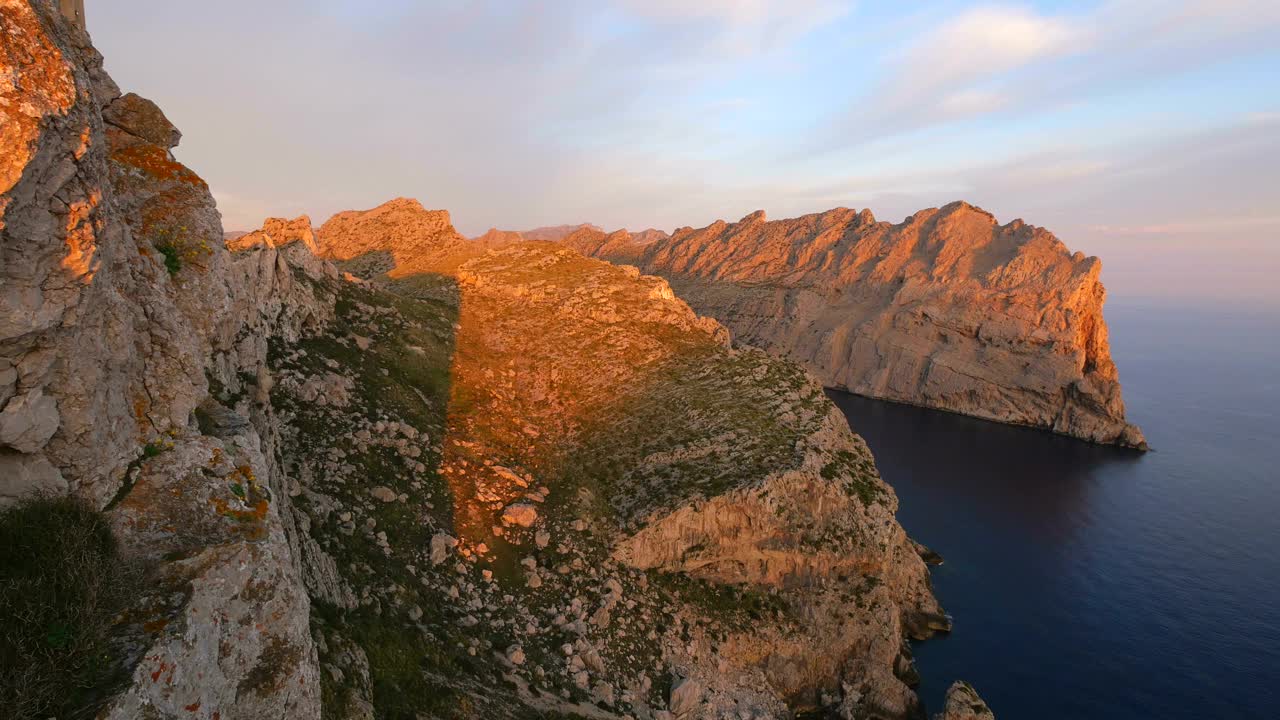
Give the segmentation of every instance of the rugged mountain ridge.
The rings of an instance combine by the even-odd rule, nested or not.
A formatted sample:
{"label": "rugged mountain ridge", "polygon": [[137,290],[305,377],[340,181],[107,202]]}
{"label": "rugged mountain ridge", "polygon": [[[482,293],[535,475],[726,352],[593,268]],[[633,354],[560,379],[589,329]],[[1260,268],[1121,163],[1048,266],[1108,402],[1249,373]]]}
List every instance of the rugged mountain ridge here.
{"label": "rugged mountain ridge", "polygon": [[563,241],[590,256],[632,265],[665,278],[692,307],[725,323],[739,339],[801,362],[827,385],[863,395],[941,409],[1009,423],[1034,426],[1096,442],[1146,448],[1141,430],[1126,421],[1117,370],[1109,351],[1099,259],[1072,252],[1048,231],[1016,220],[1001,226],[991,214],[960,201],[938,209],[922,210],[896,225],[877,221],[868,210],[841,209],[770,222],[760,210],[733,224],[719,221],[701,229],[679,228],[669,237],[579,230]]}
{"label": "rugged mountain ridge", "polygon": [[523,231],[503,230],[492,228],[483,234],[472,239],[473,242],[479,242],[491,247],[496,247],[514,242],[527,241],[558,241],[578,230],[587,230],[602,231],[600,227],[587,223],[574,225],[570,224],[540,227]]}
{"label": "rugged mountain ridge", "polygon": [[[450,231],[434,224],[438,212],[392,200],[401,216],[395,230],[372,224],[390,213],[387,205],[327,223],[319,232],[320,251],[348,271],[364,272],[369,287],[396,296],[411,296],[457,309],[448,418],[441,422],[440,472],[453,499],[452,527],[426,516],[418,524],[439,529],[431,542],[440,564],[458,551],[487,582],[456,587],[464,606],[487,609],[462,620],[465,628],[508,635],[506,654],[535,665],[536,674],[513,668],[538,703],[593,702],[650,717],[678,711],[679,716],[716,717],[730,711],[784,718],[793,708],[845,706],[844,716],[909,716],[920,706],[901,678],[912,674],[903,636],[924,637],[950,625],[932,599],[923,562],[892,516],[897,501],[876,475],[869,452],[805,373],[755,350],[730,350],[724,328],[693,313],[662,280],[585,258],[555,243],[514,243],[489,252],[480,244],[458,245]],[[387,497],[413,500],[415,487],[389,484]],[[369,268],[369,255],[398,258],[404,265]],[[371,347],[395,342],[385,331],[366,339]],[[307,425],[326,428],[337,420],[328,418]],[[562,602],[538,612],[548,597]],[[434,632],[459,632],[446,623]],[[664,631],[644,630],[658,620]]]}
{"label": "rugged mountain ridge", "polygon": [[206,183],[172,156],[180,135],[155,104],[115,88],[86,34],[43,0],[1,0],[0,93],[5,147],[0,182],[0,503],[38,492],[73,494],[105,512],[125,557],[147,568],[137,603],[119,616],[114,657],[122,683],[100,690],[97,718],[426,717],[783,717],[810,707],[844,718],[918,716],[907,636],[920,638],[949,625],[929,590],[924,562],[893,516],[897,502],[862,444],[811,378],[789,363],[728,345],[723,326],[694,314],[664,283],[548,243],[519,243],[488,252],[458,236],[446,214],[402,198],[370,211],[339,214],[316,232],[307,218],[275,220],[228,243]]}

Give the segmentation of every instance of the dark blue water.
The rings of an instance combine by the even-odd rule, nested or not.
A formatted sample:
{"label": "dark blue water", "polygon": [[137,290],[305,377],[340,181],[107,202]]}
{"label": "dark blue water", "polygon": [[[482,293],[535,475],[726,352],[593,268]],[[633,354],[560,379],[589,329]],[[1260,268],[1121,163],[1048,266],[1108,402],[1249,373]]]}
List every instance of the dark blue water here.
{"label": "dark blue water", "polygon": [[912,536],[941,553],[947,562],[934,570],[935,591],[955,622],[954,633],[915,647],[925,703],[935,711],[952,679],[970,680],[1003,720],[1131,718],[1280,718],[1280,313],[1235,313],[1225,309],[1160,307],[1112,302],[1107,315],[1130,418],[1143,428],[1154,450],[1145,454],[1094,446],[1045,433],[833,393],[855,430],[868,440],[883,475],[900,496],[900,520]]}

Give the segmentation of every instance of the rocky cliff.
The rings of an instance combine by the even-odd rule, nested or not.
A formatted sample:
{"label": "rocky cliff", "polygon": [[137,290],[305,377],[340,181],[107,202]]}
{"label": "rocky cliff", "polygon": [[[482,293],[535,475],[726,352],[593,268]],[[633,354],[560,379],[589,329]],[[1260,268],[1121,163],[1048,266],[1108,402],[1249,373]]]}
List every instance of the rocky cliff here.
{"label": "rocky cliff", "polygon": [[316,232],[307,218],[267,220],[262,229],[226,241],[208,186],[172,154],[181,136],[155,104],[116,89],[84,32],[44,0],[0,0],[0,115],[5,153],[0,158],[0,506],[38,492],[74,495],[104,513],[123,558],[144,573],[131,604],[115,617],[109,663],[119,682],[90,689],[92,703],[67,710],[104,718],[652,718],[787,717],[803,709],[845,718],[920,716],[907,640],[950,627],[932,595],[924,562],[895,519],[896,499],[862,443],[803,369],[755,350],[731,348],[725,328],[696,314],[660,279],[584,257],[558,244],[518,242],[490,251],[457,235],[447,215],[406,199],[336,216]]}
{"label": "rocky cliff", "polygon": [[760,210],[733,224],[720,221],[701,229],[681,228],[671,236],[578,230],[563,241],[588,255],[627,264],[668,279],[677,293],[697,310],[723,321],[738,339],[799,361],[827,385],[867,396],[931,407],[998,421],[1039,427],[1096,442],[1145,448],[1141,430],[1126,421],[1117,370],[1109,351],[1099,259],[1072,253],[1048,231],[1016,220],[1002,226],[988,213],[962,202],[920,212],[895,225],[876,221],[870,212],[845,209],[770,222]]}
{"label": "rocky cliff", "polygon": [[209,386],[242,387],[245,378],[265,381],[267,337],[296,335],[331,311],[299,287],[281,251],[271,247],[233,258],[222,245],[220,219],[205,183],[171,155],[180,135],[153,103],[117,90],[81,27],[67,21],[51,2],[0,1],[0,134],[0,484],[0,505],[35,492],[73,494],[106,511],[125,560],[146,569],[134,603],[119,618],[111,664],[124,682],[94,700],[100,717],[258,718],[268,716],[316,717],[320,711],[319,665],[309,626],[309,600],[287,538],[289,499],[269,452],[273,432],[269,407],[243,402],[238,414],[210,397]]}

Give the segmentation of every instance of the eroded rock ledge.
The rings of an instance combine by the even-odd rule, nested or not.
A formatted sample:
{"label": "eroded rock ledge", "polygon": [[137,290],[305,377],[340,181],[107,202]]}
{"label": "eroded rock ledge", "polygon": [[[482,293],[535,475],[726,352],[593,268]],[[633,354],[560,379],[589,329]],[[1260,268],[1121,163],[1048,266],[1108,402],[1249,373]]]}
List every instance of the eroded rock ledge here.
{"label": "eroded rock ledge", "polygon": [[1126,421],[1116,367],[1109,353],[1100,260],[1071,252],[1048,231],[1016,220],[1003,226],[982,209],[961,202],[918,212],[897,225],[876,221],[869,211],[842,209],[770,222],[760,210],[733,224],[720,221],[701,229],[680,228],[672,235],[578,230],[563,241],[588,255],[635,266],[668,279],[677,293],[694,308],[725,323],[737,339],[799,361],[829,386],[869,396],[1050,430],[1095,442],[1146,448],[1141,430]]}

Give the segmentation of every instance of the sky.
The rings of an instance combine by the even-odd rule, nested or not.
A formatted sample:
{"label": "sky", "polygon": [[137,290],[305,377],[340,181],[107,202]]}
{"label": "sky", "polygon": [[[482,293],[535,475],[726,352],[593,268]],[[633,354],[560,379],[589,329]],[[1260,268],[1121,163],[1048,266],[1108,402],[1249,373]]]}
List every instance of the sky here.
{"label": "sky", "polygon": [[1002,223],[1018,218],[1050,229],[1073,249],[1100,256],[1112,296],[1280,308],[1280,34],[1280,3],[1275,0],[1119,0],[993,3],[813,0],[228,0],[87,0],[88,29],[120,87],[156,100],[185,135],[175,154],[210,182],[228,229],[254,229],[265,217],[310,214],[317,225],[337,210],[368,208],[400,195],[449,211],[463,234],[588,221],[610,229],[698,227],[763,209],[777,219],[839,207],[870,208],[878,219],[898,222],[915,211],[963,198],[994,213]]}

